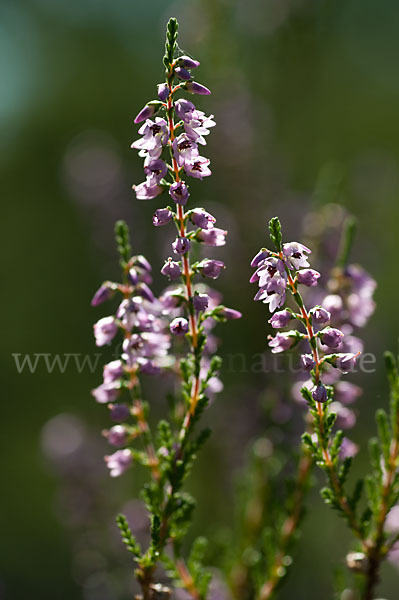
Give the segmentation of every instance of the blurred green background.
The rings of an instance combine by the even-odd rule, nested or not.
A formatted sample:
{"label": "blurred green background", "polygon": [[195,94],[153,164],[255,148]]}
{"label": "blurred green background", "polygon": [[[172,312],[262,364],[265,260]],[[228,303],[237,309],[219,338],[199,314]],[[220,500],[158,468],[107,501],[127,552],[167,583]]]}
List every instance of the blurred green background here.
{"label": "blurred green background", "polygon": [[[118,276],[112,231],[116,219],[125,218],[131,227],[135,251],[148,255],[157,271],[168,252],[169,233],[151,228],[151,216],[159,201],[137,202],[130,186],[143,180],[141,161],[129,145],[138,136],[132,119],[145,102],[155,96],[155,84],[162,80],[162,56],[165,23],[171,15],[180,21],[180,45],[202,62],[196,77],[213,90],[213,95],[198,102],[203,111],[215,113],[217,124],[208,145],[214,176],[193,187],[192,200],[214,212],[220,226],[229,228],[229,244],[217,253],[229,266],[217,284],[227,304],[243,311],[244,319],[219,329],[225,350],[250,357],[266,348],[266,307],[252,304],[249,261],[264,241],[266,220],[279,213],[288,239],[298,239],[305,214],[327,201],[339,202],[359,219],[359,233],[352,255],[378,280],[377,311],[363,334],[367,350],[377,355],[379,370],[356,381],[366,386],[354,439],[362,446],[358,470],[364,467],[366,438],[373,429],[374,408],[386,402],[386,387],[381,358],[383,350],[397,345],[397,225],[399,214],[399,76],[399,4],[391,0],[199,0],[167,2],[158,0],[0,0],[0,122],[2,131],[0,146],[3,263],[2,379],[0,599],[106,600],[117,596],[80,587],[75,531],[64,514],[62,473],[50,465],[43,449],[49,438],[57,445],[57,430],[42,435],[44,424],[60,413],[74,414],[95,438],[90,450],[101,464],[105,448],[99,432],[107,425],[107,415],[93,401],[88,393],[101,379],[101,370],[68,368],[49,373],[42,361],[34,372],[17,370],[13,354],[95,354],[91,324],[105,312],[89,308],[92,293],[103,279]],[[260,406],[271,375],[227,372],[224,389],[212,411],[214,434],[189,483],[199,501],[193,531],[212,535],[220,524],[228,528],[232,518],[231,502],[233,473],[245,461],[245,445],[266,426]],[[325,507],[314,490],[296,568],[280,597],[311,600],[332,597],[332,568],[344,559],[348,539],[344,527]],[[110,513],[103,515],[104,528],[112,527],[112,516],[129,491],[127,482],[115,482],[100,474],[97,482]],[[397,597],[398,574],[389,566],[379,595],[392,600]],[[162,399],[155,396],[160,413]],[[156,289],[165,283],[156,278]]]}

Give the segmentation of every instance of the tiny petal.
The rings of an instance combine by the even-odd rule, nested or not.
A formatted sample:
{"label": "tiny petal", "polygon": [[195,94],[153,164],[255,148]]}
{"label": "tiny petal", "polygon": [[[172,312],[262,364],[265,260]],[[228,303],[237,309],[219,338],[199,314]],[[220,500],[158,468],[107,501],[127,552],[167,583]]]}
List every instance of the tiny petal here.
{"label": "tiny petal", "polygon": [[132,460],[132,455],[129,449],[117,450],[114,454],[105,457],[105,459],[107,466],[110,470],[111,477],[115,477],[119,476],[125,472],[131,464]]}
{"label": "tiny petal", "polygon": [[267,258],[268,258],[269,254],[268,251],[264,250],[260,250],[254,257],[251,262],[251,267],[255,268],[258,267],[261,262]]}

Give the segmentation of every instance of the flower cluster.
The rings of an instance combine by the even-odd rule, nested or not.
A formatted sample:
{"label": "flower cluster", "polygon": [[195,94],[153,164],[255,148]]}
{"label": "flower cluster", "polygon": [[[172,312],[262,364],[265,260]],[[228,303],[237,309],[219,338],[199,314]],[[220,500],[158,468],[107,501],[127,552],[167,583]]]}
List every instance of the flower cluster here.
{"label": "flower cluster", "polygon": [[[120,475],[129,467],[132,461],[132,453],[128,446],[131,441],[140,435],[141,414],[133,402],[133,409],[119,399],[124,392],[129,391],[137,404],[137,394],[139,390],[139,374],[159,375],[168,362],[167,356],[170,345],[170,337],[167,320],[162,314],[162,306],[155,298],[149,286],[151,282],[151,266],[145,257],[141,255],[132,257],[124,262],[124,283],[117,283],[108,281],[102,284],[92,299],[92,305],[97,306],[115,295],[119,295],[120,302],[114,315],[101,318],[94,326],[94,334],[97,346],[109,345],[119,332],[123,335],[120,357],[105,365],[103,371],[103,382],[91,392],[98,403],[107,404],[110,411],[110,417],[116,424],[104,433],[112,446],[119,448],[116,452],[105,458],[112,477]],[[127,240],[128,233],[124,222],[117,222],[117,237],[121,242]],[[139,423],[133,427],[126,422],[133,413]]]}
{"label": "flower cluster", "polygon": [[[335,271],[335,280],[331,279],[328,285],[328,290],[334,290],[335,294],[313,293],[317,301],[309,311],[305,308],[300,290],[303,285],[307,288],[316,288],[320,278],[320,273],[310,267],[309,258],[311,251],[308,247],[298,242],[282,243],[278,241],[280,233],[278,221],[271,220],[271,227],[276,229],[271,237],[277,241],[278,253],[263,249],[253,258],[251,265],[256,270],[249,281],[258,283],[259,289],[254,300],[266,303],[273,314],[269,322],[274,329],[284,329],[294,321],[300,322],[305,332],[294,329],[286,331],[278,331],[275,336],[269,336],[269,343],[272,353],[280,353],[288,350],[303,340],[308,344],[308,351],[300,355],[300,363],[304,372],[309,374],[308,380],[299,382],[300,387],[309,389],[315,402],[325,403],[328,397],[328,387],[334,395],[334,401],[329,403],[328,410],[337,414],[337,426],[344,429],[353,427],[356,420],[355,413],[349,407],[360,393],[360,389],[352,383],[340,380],[340,376],[353,370],[363,347],[359,339],[352,335],[354,326],[363,324],[374,308],[372,296],[376,283],[359,267],[351,266],[339,272]],[[341,449],[343,456],[356,452],[356,446],[346,438]],[[287,289],[291,292],[298,308],[297,312],[286,306],[286,297]],[[295,385],[295,397],[303,402],[304,398]]]}
{"label": "flower cluster", "polygon": [[209,360],[202,361],[203,350],[210,345],[206,340],[208,331],[212,328],[211,319],[218,321],[239,318],[241,314],[218,303],[219,295],[202,283],[195,283],[195,278],[216,280],[226,265],[219,260],[205,258],[190,264],[190,252],[195,244],[206,246],[225,246],[227,231],[215,226],[217,219],[203,208],[185,209],[190,195],[188,177],[202,179],[210,175],[209,160],[200,154],[200,147],[206,146],[206,137],[215,125],[213,115],[207,116],[186,98],[175,98],[181,92],[203,95],[211,94],[210,90],[201,84],[193,81],[192,70],[199,66],[199,62],[185,55],[180,55],[176,41],[177,33],[167,39],[164,61],[166,71],[165,82],[158,84],[158,100],[149,101],[136,117],[135,123],[145,122],[138,131],[142,137],[131,145],[144,159],[145,182],[133,187],[138,199],[152,199],[167,190],[172,205],[156,209],[153,218],[153,226],[160,227],[174,222],[178,234],[171,245],[171,253],[160,271],[171,282],[182,282],[165,290],[163,300],[176,311],[169,329],[174,336],[188,336],[194,364],[192,370],[192,406],[196,405],[201,382],[209,381],[205,367]]}

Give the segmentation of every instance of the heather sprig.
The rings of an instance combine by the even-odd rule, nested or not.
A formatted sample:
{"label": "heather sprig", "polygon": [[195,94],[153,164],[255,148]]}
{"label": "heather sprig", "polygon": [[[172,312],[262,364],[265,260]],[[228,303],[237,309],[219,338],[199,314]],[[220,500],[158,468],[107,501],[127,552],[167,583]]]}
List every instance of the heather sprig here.
{"label": "heather sprig", "polygon": [[[113,476],[118,476],[135,462],[149,468],[150,478],[142,493],[151,519],[150,546],[142,551],[133,536],[123,515],[117,518],[122,537],[137,566],[135,574],[142,591],[142,600],[166,597],[171,592],[157,580],[156,569],[161,561],[175,583],[183,587],[196,600],[206,598],[209,575],[202,565],[204,543],[196,542],[186,563],[182,554],[182,543],[192,518],[195,501],[182,487],[197,454],[209,435],[208,428],[195,432],[198,422],[212,395],[220,391],[222,385],[217,376],[222,361],[215,354],[217,344],[211,332],[216,323],[241,317],[239,312],[221,304],[221,295],[206,284],[206,280],[216,279],[224,268],[223,261],[204,258],[191,263],[189,254],[195,245],[220,246],[225,244],[226,231],[215,227],[215,218],[202,208],[184,209],[190,195],[187,177],[201,179],[211,174],[208,160],[199,155],[198,145],[205,145],[205,137],[216,123],[187,100],[175,96],[180,91],[203,95],[211,92],[192,79],[191,72],[200,63],[181,52],[177,44],[178,21],[170,19],[167,28],[164,62],[165,82],[158,85],[158,100],[150,101],[136,117],[135,123],[143,123],[139,131],[142,137],[132,145],[144,159],[145,182],[134,187],[138,199],[152,199],[167,190],[173,206],[156,209],[152,223],[157,227],[174,221],[178,235],[172,245],[173,257],[168,258],[161,271],[171,282],[157,300],[149,288],[151,267],[144,257],[132,257],[126,225],[118,224],[116,233],[123,274],[123,283],[104,282],[93,299],[94,306],[121,292],[123,299],[115,314],[101,319],[95,326],[96,345],[108,344],[122,331],[123,337],[121,358],[104,367],[104,382],[92,392],[98,402],[107,403],[111,409],[111,417],[119,423],[104,433],[110,443],[120,448],[105,459]],[[162,376],[166,372],[177,375],[180,386],[175,386],[175,393],[169,394],[171,419],[159,421],[156,436],[152,433],[148,418],[149,405],[142,400],[140,375]],[[124,389],[130,392],[130,405],[119,401]],[[142,449],[137,449],[132,443],[137,439],[142,441]],[[180,339],[186,342],[183,352]],[[127,422],[131,414],[134,424]]]}
{"label": "heather sprig", "polygon": [[[299,276],[301,272],[309,267],[308,258],[311,251],[305,246],[295,242],[282,244],[281,227],[276,217],[270,224],[271,237],[277,251],[262,249],[253,260],[256,271],[252,281],[258,281],[260,289],[255,299],[262,299],[273,311],[284,306],[286,292],[290,292],[298,311],[286,308],[290,318],[285,314],[278,324],[279,328],[287,325],[290,320],[297,321],[302,331],[293,330],[275,336],[282,336],[276,343],[272,337],[268,343],[274,349],[285,351],[302,340],[308,344],[309,357],[306,361],[301,357],[304,368],[310,369],[313,388],[303,387],[301,392],[308,405],[312,425],[310,430],[303,435],[303,443],[309,450],[318,466],[326,472],[328,485],[321,491],[323,499],[344,517],[356,540],[356,550],[347,555],[347,564],[350,569],[361,576],[355,583],[363,600],[372,600],[379,577],[380,564],[387,556],[394,555],[399,536],[399,525],[397,515],[397,506],[399,499],[399,380],[398,363],[391,353],[385,354],[391,389],[391,409],[389,418],[383,409],[379,409],[376,416],[379,438],[371,441],[370,452],[372,471],[366,478],[358,481],[351,493],[347,491],[347,482],[353,454],[343,450],[344,436],[342,430],[334,431],[337,415],[332,409],[334,397],[334,387],[324,382],[332,367],[346,374],[357,358],[358,353],[327,352],[329,348],[341,350],[344,340],[343,332],[333,327],[325,327],[325,321],[318,327],[315,308],[307,309],[301,293],[300,285],[310,285]],[[361,272],[359,277],[355,277],[354,290],[370,304],[375,284],[368,275]],[[271,596],[267,591],[273,587],[273,579],[269,578],[263,585],[259,597],[263,600]],[[361,512],[359,506],[364,486],[366,490],[366,508]],[[339,266],[342,270],[341,275],[348,274],[346,245],[346,258]],[[346,317],[348,323],[356,324],[356,315],[348,311]],[[349,268],[349,277],[354,274]],[[371,311],[367,309],[367,318]]]}

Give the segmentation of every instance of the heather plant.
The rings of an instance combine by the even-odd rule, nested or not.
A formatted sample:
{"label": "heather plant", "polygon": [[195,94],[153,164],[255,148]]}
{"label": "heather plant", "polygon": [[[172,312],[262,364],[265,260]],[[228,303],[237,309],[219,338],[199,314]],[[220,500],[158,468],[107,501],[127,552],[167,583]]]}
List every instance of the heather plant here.
{"label": "heather plant", "polygon": [[[110,444],[119,449],[104,458],[112,476],[120,476],[137,462],[148,470],[149,478],[142,492],[150,517],[150,546],[143,550],[132,533],[126,517],[121,514],[117,520],[124,542],[136,565],[135,576],[141,588],[141,599],[169,598],[171,592],[156,568],[162,563],[170,579],[198,600],[206,597],[210,574],[201,566],[206,545],[203,537],[195,541],[186,562],[183,557],[182,544],[192,517],[195,500],[182,489],[197,453],[210,434],[207,428],[197,431],[201,415],[213,395],[222,388],[217,375],[221,361],[215,353],[217,345],[211,331],[216,322],[239,318],[242,314],[219,303],[221,295],[210,288],[204,281],[216,279],[225,267],[222,261],[204,258],[191,262],[190,256],[196,245],[220,246],[225,244],[226,231],[215,227],[215,218],[202,208],[185,209],[190,193],[186,177],[202,178],[210,175],[209,160],[199,155],[198,145],[205,145],[205,137],[216,123],[185,98],[175,99],[178,92],[207,95],[211,92],[204,86],[192,80],[191,70],[199,66],[199,62],[182,53],[177,44],[178,21],[171,19],[168,24],[164,61],[165,82],[158,85],[159,100],[150,101],[136,117],[135,123],[144,122],[139,131],[142,137],[132,145],[144,159],[145,182],[134,187],[138,199],[150,200],[167,191],[173,205],[155,210],[153,224],[157,227],[174,222],[178,231],[171,248],[174,256],[167,259],[160,272],[172,282],[157,299],[151,290],[151,266],[143,256],[132,256],[128,229],[124,221],[116,224],[116,236],[122,270],[122,282],[105,282],[95,294],[92,303],[95,307],[114,296],[119,297],[119,304],[114,314],[100,319],[94,326],[96,345],[108,345],[121,334],[119,358],[105,365],[103,383],[91,392],[97,401],[108,406],[111,419],[117,423],[103,433]],[[155,436],[149,421],[149,403],[143,399],[141,380],[143,376],[162,377],[171,372],[179,381],[178,391],[167,395],[171,408],[169,420],[160,420]],[[186,342],[185,350],[178,340]]]}
{"label": "heather plant", "polygon": [[[186,537],[196,503],[183,487],[197,455],[211,431],[201,426],[203,413],[222,386],[219,376],[221,360],[216,354],[218,343],[212,331],[217,323],[241,317],[241,313],[221,303],[221,294],[209,286],[225,270],[224,262],[204,255],[204,248],[225,246],[227,231],[215,226],[217,219],[204,208],[191,206],[190,180],[210,177],[210,161],[199,153],[216,121],[181,94],[208,96],[211,91],[192,77],[200,63],[178,47],[178,21],[169,19],[164,56],[165,80],[157,85],[157,98],[148,102],[135,118],[141,137],[131,145],[144,160],[145,181],[133,186],[137,199],[150,201],[167,194],[167,205],[155,209],[152,220],[154,227],[175,226],[176,236],[160,272],[169,282],[158,295],[152,291],[152,267],[143,255],[132,255],[128,226],[120,220],[115,227],[121,270],[121,282],[105,281],[92,298],[93,307],[117,300],[113,312],[93,325],[96,344],[101,347],[116,343],[115,359],[104,366],[102,383],[91,392],[97,402],[106,406],[113,425],[102,432],[114,451],[104,458],[112,477],[118,477],[139,464],[148,474],[141,494],[148,512],[148,543],[139,543],[124,513],[116,519],[123,541],[135,564],[135,578],[140,590],[136,600],[160,600],[179,595],[179,587],[196,600],[209,599],[210,572],[204,567],[206,540],[198,538],[187,553]],[[298,449],[272,443],[265,434],[254,443],[240,483],[240,505],[223,560],[230,592],[237,600],[266,600],[276,596],[293,560],[293,547],[298,539],[314,464],[325,471],[327,482],[321,497],[344,518],[355,539],[346,561],[353,578],[342,599],[372,600],[379,578],[381,564],[387,557],[394,561],[399,551],[399,483],[397,474],[399,449],[399,364],[390,353],[386,357],[391,388],[391,415],[379,409],[377,416],[379,438],[370,442],[372,472],[349,490],[347,480],[357,447],[343,432],[357,423],[353,404],[362,391],[345,377],[355,369],[364,349],[357,330],[364,327],[375,308],[373,296],[376,283],[363,268],[348,262],[355,226],[351,218],[347,221],[334,267],[324,277],[309,265],[311,249],[300,242],[283,243],[280,221],[276,217],[268,224],[274,249],[261,248],[250,265],[256,270],[250,281],[259,285],[255,300],[267,304],[272,315],[268,322],[276,332],[268,341],[273,355],[299,349],[302,376],[293,393],[303,410],[304,432]],[[146,379],[151,377],[168,400],[164,419],[154,422]]]}
{"label": "heather plant", "polygon": [[[303,288],[316,286],[321,273],[310,268],[309,257],[311,249],[297,242],[283,243],[280,223],[277,217],[269,222],[270,236],[276,250],[261,249],[251,263],[256,270],[251,280],[260,286],[255,298],[267,304],[273,315],[269,321],[272,327],[279,330],[275,336],[269,336],[269,345],[274,353],[285,352],[303,342],[307,345],[308,352],[300,355],[301,367],[310,374],[309,383],[301,388],[301,394],[308,408],[309,427],[302,437],[302,457],[298,471],[298,480],[291,497],[299,501],[288,501],[289,510],[281,530],[280,551],[274,552],[270,575],[260,588],[258,598],[270,598],[291,561],[286,549],[300,518],[304,469],[303,460],[311,458],[327,475],[327,485],[321,491],[323,499],[343,517],[355,538],[354,550],[346,556],[348,568],[359,576],[354,581],[354,590],[345,590],[352,598],[373,599],[381,564],[386,557],[395,553],[398,540],[397,504],[399,499],[398,461],[399,387],[398,362],[390,352],[385,354],[391,390],[391,408],[389,416],[382,408],[377,411],[378,438],[370,440],[371,474],[357,481],[352,491],[347,490],[347,480],[355,450],[354,445],[346,441],[342,428],[338,430],[340,405],[334,401],[337,373],[345,374],[353,370],[361,352],[353,349],[357,341],[346,342],[343,330],[331,326],[332,312],[319,305],[307,307],[303,299]],[[345,312],[343,298],[337,294],[334,299],[325,298],[324,303],[336,309],[336,319],[344,324],[363,325],[375,307],[372,299],[375,283],[362,269],[345,266],[353,227],[349,225],[339,266],[342,271],[334,276],[349,279],[342,294],[346,300]],[[293,309],[287,305],[287,293],[293,299]],[[292,323],[298,323],[298,328],[285,330]],[[348,327],[347,332],[351,335],[352,329]]]}

